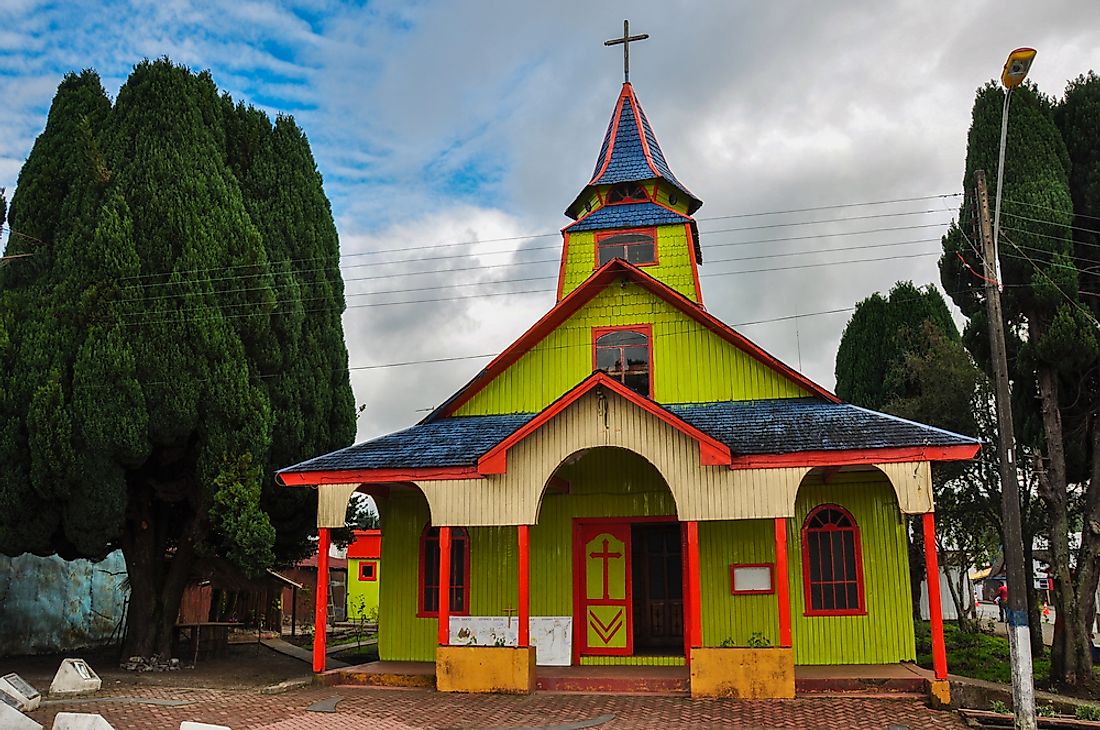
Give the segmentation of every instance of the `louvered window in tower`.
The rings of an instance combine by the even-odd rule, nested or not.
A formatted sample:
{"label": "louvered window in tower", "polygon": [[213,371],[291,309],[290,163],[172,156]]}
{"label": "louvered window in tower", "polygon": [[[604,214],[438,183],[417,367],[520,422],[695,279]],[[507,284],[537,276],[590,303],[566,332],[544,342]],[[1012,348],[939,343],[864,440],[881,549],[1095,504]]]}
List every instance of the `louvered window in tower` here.
{"label": "louvered window in tower", "polygon": [[656,232],[654,228],[602,233],[596,234],[597,256],[598,266],[602,266],[616,258],[620,258],[632,264],[640,266],[656,264]]}
{"label": "louvered window in tower", "polygon": [[826,504],[817,507],[807,516],[802,532],[803,571],[806,615],[852,615],[865,613],[863,576],[859,528],[851,514],[839,506]]}
{"label": "louvered window in tower", "polygon": [[649,397],[651,393],[651,367],[650,332],[647,326],[612,329],[597,329],[594,334],[595,356],[596,369],[601,370],[639,394]]}

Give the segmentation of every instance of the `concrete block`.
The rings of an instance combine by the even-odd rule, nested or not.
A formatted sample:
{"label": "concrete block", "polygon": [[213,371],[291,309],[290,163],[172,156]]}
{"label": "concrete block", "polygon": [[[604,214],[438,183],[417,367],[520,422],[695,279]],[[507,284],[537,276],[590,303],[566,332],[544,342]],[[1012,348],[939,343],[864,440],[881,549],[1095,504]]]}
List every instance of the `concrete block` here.
{"label": "concrete block", "polygon": [[113,726],[100,715],[91,713],[75,713],[63,712],[56,715],[51,730],[115,730]]}
{"label": "concrete block", "polygon": [[84,660],[76,658],[65,658],[54,677],[49,690],[50,695],[72,696],[93,693],[99,690],[101,686],[101,680]]}
{"label": "concrete block", "polygon": [[0,702],[0,729],[5,730],[43,730],[43,726],[25,715],[12,705],[5,702]]}
{"label": "concrete block", "polygon": [[766,648],[692,648],[691,653],[690,680],[692,697],[729,697],[741,699],[784,699],[795,698],[795,688],[793,650],[789,648],[770,647]]}
{"label": "concrete block", "polygon": [[436,685],[440,692],[498,693],[526,694],[534,691],[536,650],[531,648],[465,646],[441,646],[437,648],[436,669]]}
{"label": "concrete block", "polygon": [[16,707],[23,712],[30,712],[37,709],[41,700],[40,693],[32,686],[17,674],[11,673],[0,677],[0,693],[16,700]]}
{"label": "concrete block", "polygon": [[210,724],[190,721],[183,721],[180,725],[180,730],[232,730],[227,726]]}

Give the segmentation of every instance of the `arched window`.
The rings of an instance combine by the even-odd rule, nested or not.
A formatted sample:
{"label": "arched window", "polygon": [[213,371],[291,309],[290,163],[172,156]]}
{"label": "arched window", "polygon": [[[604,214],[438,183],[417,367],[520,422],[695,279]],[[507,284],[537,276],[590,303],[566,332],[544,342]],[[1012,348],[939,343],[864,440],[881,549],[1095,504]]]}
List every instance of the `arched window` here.
{"label": "arched window", "polygon": [[[427,526],[421,534],[418,608],[417,615],[421,617],[438,617],[440,589],[440,565],[439,528]],[[469,537],[465,528],[451,528],[451,576],[450,613],[454,615],[469,615]]]}
{"label": "arched window", "polygon": [[602,266],[614,259],[619,258],[638,266],[652,265],[657,263],[656,235],[656,228],[644,228],[596,233],[597,261],[597,266]]}
{"label": "arched window", "polygon": [[649,200],[649,195],[643,186],[636,182],[623,182],[615,185],[607,191],[607,203],[611,204],[645,202]]}
{"label": "arched window", "polygon": [[859,528],[851,514],[837,505],[827,504],[816,507],[807,517],[802,530],[802,549],[806,615],[853,615],[866,613]]}
{"label": "arched window", "polygon": [[649,397],[651,392],[651,366],[650,329],[647,324],[623,328],[599,329],[594,330],[595,369],[603,371],[639,394]]}

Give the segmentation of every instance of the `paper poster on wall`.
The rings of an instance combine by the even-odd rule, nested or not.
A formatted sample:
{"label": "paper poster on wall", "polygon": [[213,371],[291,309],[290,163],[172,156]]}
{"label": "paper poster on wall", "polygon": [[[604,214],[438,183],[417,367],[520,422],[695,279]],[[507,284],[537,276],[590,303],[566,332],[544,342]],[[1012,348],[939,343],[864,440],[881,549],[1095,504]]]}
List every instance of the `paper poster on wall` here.
{"label": "paper poster on wall", "polygon": [[[516,617],[494,616],[450,616],[450,644],[461,646],[516,646],[518,639],[518,623]],[[572,618],[567,616],[539,616],[530,618],[530,639],[536,650],[536,664],[543,666],[567,666],[571,663],[572,633]]]}

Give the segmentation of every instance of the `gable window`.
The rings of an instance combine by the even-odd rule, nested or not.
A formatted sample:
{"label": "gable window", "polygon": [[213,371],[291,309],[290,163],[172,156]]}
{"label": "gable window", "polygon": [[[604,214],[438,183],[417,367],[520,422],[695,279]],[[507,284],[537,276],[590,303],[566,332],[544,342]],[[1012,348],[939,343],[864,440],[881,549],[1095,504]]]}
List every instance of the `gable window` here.
{"label": "gable window", "polygon": [[614,185],[607,193],[607,204],[646,202],[650,199],[644,187],[635,182],[625,182]]}
{"label": "gable window", "polygon": [[[420,545],[420,574],[417,616],[422,617],[438,616],[440,591],[439,528],[428,526],[422,533]],[[465,528],[451,528],[451,575],[450,612],[454,615],[469,615],[469,537]]]}
{"label": "gable window", "polygon": [[602,266],[616,258],[620,258],[628,262],[639,266],[656,264],[656,229],[651,228],[623,231],[618,231],[596,234],[597,258],[597,265]]}
{"label": "gable window", "polygon": [[632,390],[649,398],[651,391],[651,333],[648,324],[623,328],[594,330],[595,368],[606,373]]}
{"label": "gable window", "polygon": [[865,613],[865,601],[859,528],[851,514],[837,505],[827,504],[815,508],[807,517],[802,530],[803,575],[804,580],[806,615],[852,615]]}
{"label": "gable window", "polygon": [[377,563],[374,561],[362,561],[359,566],[359,580],[369,582],[377,580]]}

